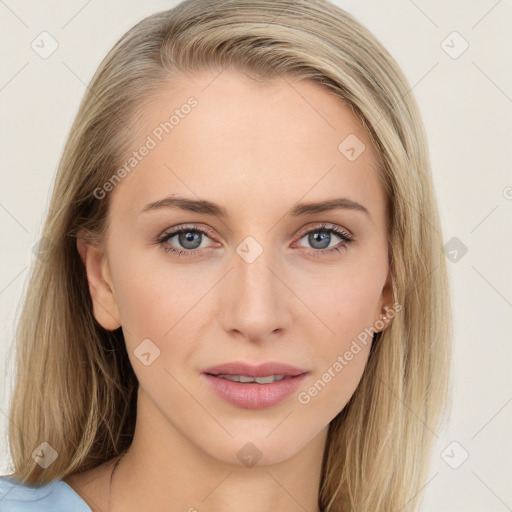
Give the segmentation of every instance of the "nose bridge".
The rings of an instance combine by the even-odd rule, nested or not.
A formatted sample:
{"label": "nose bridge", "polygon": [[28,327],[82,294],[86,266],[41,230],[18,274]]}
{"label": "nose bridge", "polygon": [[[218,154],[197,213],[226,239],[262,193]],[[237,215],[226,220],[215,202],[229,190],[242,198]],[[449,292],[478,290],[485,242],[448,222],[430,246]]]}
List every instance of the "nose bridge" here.
{"label": "nose bridge", "polygon": [[[256,236],[248,236],[237,246],[233,258],[234,269],[230,273],[229,284],[226,290],[226,298],[224,316],[227,323],[224,327],[228,330],[234,329],[253,339],[263,338],[275,330],[284,327],[287,318],[286,309],[286,304],[291,302],[282,294],[286,294],[286,288],[276,275],[277,264],[274,250],[256,239]],[[266,237],[267,244],[271,237]]]}
{"label": "nose bridge", "polygon": [[279,291],[276,286],[276,277],[270,270],[274,265],[274,252],[268,242],[269,236],[264,241],[260,238],[261,242],[252,236],[247,236],[236,248],[236,256],[234,257],[235,273],[234,277],[237,281],[237,287],[240,300],[246,305],[258,306],[259,303],[263,304],[267,304],[277,298],[276,295]]}

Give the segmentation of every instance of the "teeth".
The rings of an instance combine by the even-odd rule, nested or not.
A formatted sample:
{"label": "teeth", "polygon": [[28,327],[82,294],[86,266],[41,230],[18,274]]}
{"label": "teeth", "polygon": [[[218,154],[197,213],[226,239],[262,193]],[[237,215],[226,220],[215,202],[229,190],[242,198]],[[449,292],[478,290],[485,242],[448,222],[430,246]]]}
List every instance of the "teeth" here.
{"label": "teeth", "polygon": [[221,378],[237,382],[246,383],[251,383],[255,382],[259,384],[266,384],[282,380],[286,377],[282,375],[273,375],[262,377],[253,377],[241,375],[231,375],[221,374],[216,376],[217,378]]}

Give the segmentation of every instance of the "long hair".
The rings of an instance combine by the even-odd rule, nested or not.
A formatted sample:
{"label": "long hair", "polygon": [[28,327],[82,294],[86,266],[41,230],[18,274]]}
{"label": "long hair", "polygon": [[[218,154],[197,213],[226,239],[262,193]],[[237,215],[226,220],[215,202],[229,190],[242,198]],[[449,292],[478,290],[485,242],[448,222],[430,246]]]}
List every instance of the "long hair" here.
{"label": "long hair", "polygon": [[[134,436],[138,382],[129,361],[121,329],[105,331],[94,319],[86,272],[77,250],[77,234],[84,229],[92,239],[101,239],[106,229],[109,195],[99,201],[95,192],[118,171],[145,102],[182,72],[233,68],[262,83],[282,76],[313,80],[347,104],[362,122],[379,156],[378,173],[386,192],[389,215],[387,232],[394,301],[402,307],[387,328],[375,336],[371,354],[357,389],[344,409],[330,423],[322,469],[319,502],[322,511],[383,512],[416,510],[426,478],[433,438],[449,402],[450,341],[452,336],[450,293],[436,197],[434,192],[425,132],[410,86],[393,58],[376,38],[352,16],[326,0],[186,0],[173,8],[144,18],[120,38],[99,66],[84,96],[62,154],[43,231],[40,255],[34,261],[16,333],[16,370],[10,414],[9,445],[15,477],[28,484],[41,484],[98,466],[128,448]],[[36,462],[34,449],[47,447],[46,442],[58,456],[46,469]]]}

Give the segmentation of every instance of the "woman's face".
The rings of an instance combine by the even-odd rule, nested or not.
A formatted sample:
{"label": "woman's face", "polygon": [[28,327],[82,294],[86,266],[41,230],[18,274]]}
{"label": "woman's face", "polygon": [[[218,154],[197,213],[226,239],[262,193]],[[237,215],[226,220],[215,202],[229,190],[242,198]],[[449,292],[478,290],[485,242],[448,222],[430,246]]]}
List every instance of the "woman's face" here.
{"label": "woman's face", "polygon": [[[125,157],[125,175],[110,193],[110,223],[104,254],[89,260],[88,272],[96,319],[108,330],[122,325],[128,353],[139,382],[138,423],[151,424],[153,432],[170,432],[216,459],[240,465],[252,456],[260,464],[272,464],[290,458],[315,441],[323,443],[329,422],[344,408],[360,381],[370,349],[371,336],[361,335],[378,321],[384,305],[391,305],[387,250],[385,196],[376,176],[377,156],[359,120],[344,103],[314,82],[278,79],[270,85],[257,85],[236,71],[206,72],[181,77],[178,82],[159,93],[137,123],[132,152]],[[207,376],[205,372],[229,375],[251,373],[251,369],[210,369],[232,361],[254,366],[269,362],[291,365],[304,375],[269,384],[233,382],[232,378]],[[311,204],[324,204],[338,200],[338,207],[306,207]],[[287,373],[270,367],[263,374]],[[181,227],[187,228],[181,235],[171,233]]]}

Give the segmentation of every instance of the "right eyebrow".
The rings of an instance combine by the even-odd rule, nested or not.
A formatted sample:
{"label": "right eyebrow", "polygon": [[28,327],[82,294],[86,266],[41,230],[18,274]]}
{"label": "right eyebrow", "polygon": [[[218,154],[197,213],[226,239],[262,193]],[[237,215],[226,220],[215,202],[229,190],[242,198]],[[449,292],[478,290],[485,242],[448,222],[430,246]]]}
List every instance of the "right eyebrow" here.
{"label": "right eyebrow", "polygon": [[227,210],[222,206],[206,200],[198,200],[169,196],[144,206],[140,213],[142,213],[163,208],[176,208],[191,212],[215,216],[225,218],[228,216]]}

